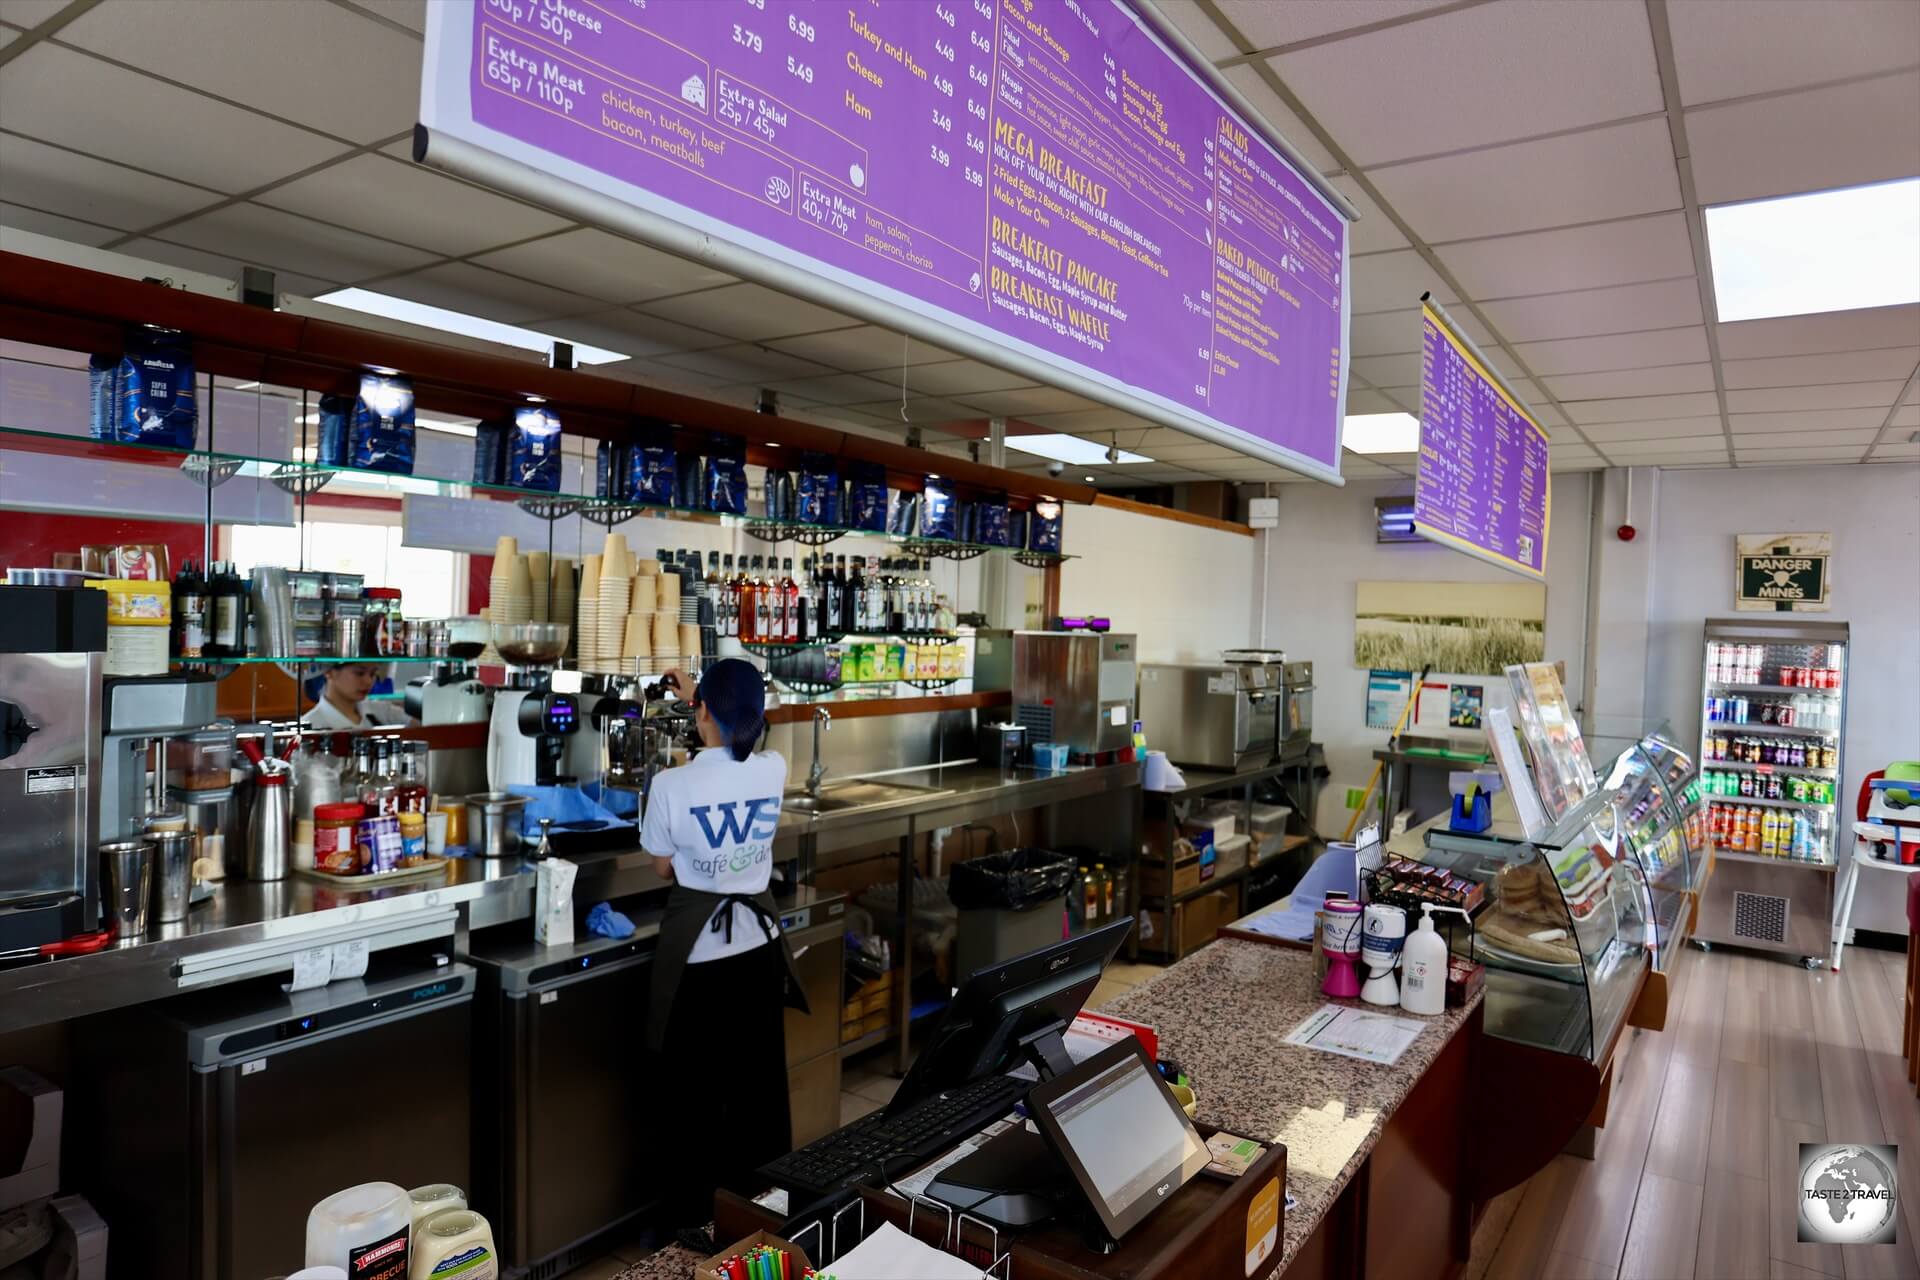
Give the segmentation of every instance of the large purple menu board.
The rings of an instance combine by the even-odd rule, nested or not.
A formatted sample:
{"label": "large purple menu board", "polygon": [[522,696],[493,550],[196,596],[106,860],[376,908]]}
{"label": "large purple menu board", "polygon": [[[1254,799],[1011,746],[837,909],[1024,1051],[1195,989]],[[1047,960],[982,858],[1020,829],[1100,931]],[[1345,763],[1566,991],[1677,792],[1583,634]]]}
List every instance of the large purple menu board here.
{"label": "large purple menu board", "polygon": [[[429,139],[445,135],[532,170],[474,174],[731,269],[1320,476],[1337,477],[1345,366],[1347,237],[1344,217],[1122,0],[481,0],[430,7],[422,113]],[[581,189],[647,215],[638,225],[581,196]]]}
{"label": "large purple menu board", "polygon": [[1431,307],[1423,307],[1422,406],[1414,526],[1424,536],[1533,577],[1544,578],[1550,502],[1548,435],[1517,400],[1510,396]]}

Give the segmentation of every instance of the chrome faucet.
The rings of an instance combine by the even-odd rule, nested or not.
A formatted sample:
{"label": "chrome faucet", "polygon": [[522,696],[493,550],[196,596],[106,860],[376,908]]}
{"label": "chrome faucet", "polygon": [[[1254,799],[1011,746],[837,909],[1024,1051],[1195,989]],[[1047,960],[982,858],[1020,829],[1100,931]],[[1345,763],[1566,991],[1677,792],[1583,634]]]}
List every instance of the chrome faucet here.
{"label": "chrome faucet", "polygon": [[821,783],[828,771],[822,756],[822,734],[830,728],[832,718],[826,706],[816,706],[813,715],[813,730],[812,761],[805,790],[809,797],[817,799]]}

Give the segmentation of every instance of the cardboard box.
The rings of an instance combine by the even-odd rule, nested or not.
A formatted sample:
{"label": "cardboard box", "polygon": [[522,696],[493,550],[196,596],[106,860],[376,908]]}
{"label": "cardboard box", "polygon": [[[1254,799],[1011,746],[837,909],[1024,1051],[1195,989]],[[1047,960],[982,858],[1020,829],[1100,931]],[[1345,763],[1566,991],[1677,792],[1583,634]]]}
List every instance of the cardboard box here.
{"label": "cardboard box", "polygon": [[1173,908],[1172,939],[1176,954],[1184,956],[1211,940],[1219,929],[1232,922],[1238,915],[1239,894],[1235,886],[1205,894],[1178,905]]}
{"label": "cardboard box", "polygon": [[59,1088],[25,1067],[0,1068],[0,1212],[55,1195],[59,1188],[63,1094]]}
{"label": "cardboard box", "polygon": [[769,1232],[758,1231],[728,1246],[715,1255],[697,1263],[693,1272],[695,1280],[728,1280],[727,1274],[719,1269],[731,1258],[746,1254],[758,1246],[785,1250],[792,1255],[789,1261],[789,1273],[797,1279],[804,1270],[812,1265],[805,1252],[790,1242]]}
{"label": "cardboard box", "polygon": [[1197,849],[1175,860],[1170,878],[1165,858],[1151,855],[1142,861],[1140,868],[1141,893],[1147,897],[1164,898],[1181,894],[1198,886],[1202,879],[1201,855]]}

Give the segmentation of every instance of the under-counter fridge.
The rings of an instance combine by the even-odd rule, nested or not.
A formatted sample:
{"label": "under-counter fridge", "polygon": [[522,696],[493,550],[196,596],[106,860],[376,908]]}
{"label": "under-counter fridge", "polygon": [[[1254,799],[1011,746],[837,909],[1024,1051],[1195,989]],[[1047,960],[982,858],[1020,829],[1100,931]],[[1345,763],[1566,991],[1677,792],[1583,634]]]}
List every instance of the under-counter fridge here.
{"label": "under-counter fridge", "polygon": [[1850,847],[1843,778],[1850,649],[1848,623],[1794,617],[1709,619],[1704,629],[1699,770],[1712,852],[1694,934],[1695,940],[1782,952],[1803,958],[1810,968],[1824,962],[1829,944],[1837,852]]}

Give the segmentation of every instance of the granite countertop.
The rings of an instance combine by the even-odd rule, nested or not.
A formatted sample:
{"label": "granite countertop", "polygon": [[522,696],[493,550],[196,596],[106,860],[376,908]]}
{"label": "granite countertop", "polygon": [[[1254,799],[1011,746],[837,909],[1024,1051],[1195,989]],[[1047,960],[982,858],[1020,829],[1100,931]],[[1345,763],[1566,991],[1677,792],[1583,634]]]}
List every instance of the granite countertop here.
{"label": "granite countertop", "polygon": [[[1200,1121],[1246,1136],[1283,1142],[1288,1148],[1287,1189],[1298,1201],[1286,1218],[1282,1250],[1273,1273],[1276,1277],[1318,1226],[1377,1141],[1389,1117],[1480,1002],[1439,1014],[1393,1067],[1381,1066],[1284,1043],[1288,1032],[1323,1004],[1308,951],[1224,938],[1200,949],[1102,1008],[1101,1012],[1149,1023],[1159,1032],[1162,1056],[1180,1061],[1194,1083]],[[698,1258],[677,1244],[622,1272],[616,1280],[685,1280]]]}

